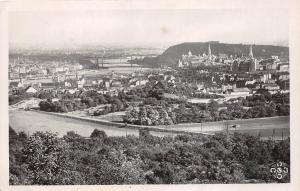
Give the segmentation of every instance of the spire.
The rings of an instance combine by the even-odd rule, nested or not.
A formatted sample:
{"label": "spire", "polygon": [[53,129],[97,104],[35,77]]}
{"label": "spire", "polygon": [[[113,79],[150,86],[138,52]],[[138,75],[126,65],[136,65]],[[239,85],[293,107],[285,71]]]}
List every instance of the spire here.
{"label": "spire", "polygon": [[179,59],[178,63],[178,67],[181,67],[179,68],[183,67],[183,64],[181,60]]}
{"label": "spire", "polygon": [[208,45],[208,56],[211,57],[211,53],[210,42]]}
{"label": "spire", "polygon": [[250,45],[250,49],[249,56],[251,58],[253,58],[252,45]]}

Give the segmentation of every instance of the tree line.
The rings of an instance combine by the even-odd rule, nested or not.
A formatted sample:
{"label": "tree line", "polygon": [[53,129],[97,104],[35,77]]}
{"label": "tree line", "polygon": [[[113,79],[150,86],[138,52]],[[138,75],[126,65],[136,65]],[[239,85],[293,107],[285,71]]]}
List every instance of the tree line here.
{"label": "tree line", "polygon": [[[44,111],[53,112],[70,112],[78,110],[86,109],[91,107],[95,107],[99,105],[109,104],[109,106],[106,106],[102,112],[103,113],[107,113],[119,111],[124,110],[125,106],[124,107],[126,101],[115,96],[111,96],[107,94],[102,94],[98,93],[95,91],[87,91],[75,97],[73,96],[71,97],[67,94],[62,98],[57,101],[52,101],[52,99],[48,99],[45,101],[41,101],[39,104],[40,110]],[[97,110],[91,115],[99,115],[99,110]]]}
{"label": "tree line", "polygon": [[259,94],[242,98],[233,99],[220,105],[217,101],[212,101],[208,104],[200,103],[196,104],[181,100],[165,98],[158,100],[154,97],[147,99],[141,104],[137,106],[127,108],[124,118],[124,122],[139,125],[168,125],[182,123],[188,123],[192,122],[197,123],[219,121],[228,120],[243,119],[258,118],[278,116],[290,116],[289,94],[284,94],[278,93],[273,95],[269,94],[265,95],[263,94]]}
{"label": "tree line", "polygon": [[274,179],[270,173],[270,166],[275,162],[280,161],[290,166],[290,140],[277,141],[267,140],[261,140],[257,137],[238,133],[232,135],[218,134],[213,136],[189,135],[179,135],[175,137],[157,137],[150,135],[148,131],[141,131],[139,137],[134,136],[118,137],[109,137],[102,131],[95,129],[89,138],[85,138],[71,131],[61,138],[51,132],[37,132],[28,137],[24,132],[17,133],[10,127],[9,138],[9,180],[12,185],[62,185],[131,184],[170,184],[235,183],[256,183],[289,182],[290,178],[289,174],[282,179]]}

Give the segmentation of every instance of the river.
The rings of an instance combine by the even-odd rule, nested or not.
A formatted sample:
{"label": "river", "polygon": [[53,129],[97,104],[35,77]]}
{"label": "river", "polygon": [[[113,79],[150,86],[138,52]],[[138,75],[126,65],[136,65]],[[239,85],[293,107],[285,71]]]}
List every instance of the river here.
{"label": "river", "polygon": [[[9,120],[10,126],[18,132],[23,131],[28,134],[31,134],[37,131],[49,131],[58,133],[58,136],[63,136],[69,131],[73,131],[82,136],[89,137],[93,130],[96,129],[103,130],[109,136],[120,136],[133,135],[138,136],[139,132],[137,129],[121,128],[85,121],[57,116],[32,111],[16,110],[11,110],[9,113]],[[222,121],[216,122],[210,122],[201,124],[197,123],[181,124],[167,126],[161,126],[161,128],[166,128],[172,130],[176,130],[196,133],[201,131],[211,133],[219,132],[225,130],[227,125],[229,127],[235,124],[239,126],[235,129],[229,128],[229,132],[234,132],[234,131],[256,135],[260,134],[261,137],[269,137],[286,138],[290,136],[290,130],[289,126],[290,122],[289,116],[284,117],[262,118],[255,119],[238,120],[223,122]],[[174,136],[181,133],[150,131],[150,134],[157,136]]]}
{"label": "river", "polygon": [[[50,131],[58,134],[59,137],[61,137],[69,131],[73,131],[80,135],[88,138],[95,128],[96,129],[103,130],[109,136],[120,136],[133,135],[138,136],[139,132],[137,129],[121,128],[103,125],[74,119],[60,117],[32,111],[17,110],[9,111],[9,124],[14,130],[18,132],[22,131],[30,135],[37,131]],[[175,136],[174,133],[149,131],[151,135],[158,136]]]}

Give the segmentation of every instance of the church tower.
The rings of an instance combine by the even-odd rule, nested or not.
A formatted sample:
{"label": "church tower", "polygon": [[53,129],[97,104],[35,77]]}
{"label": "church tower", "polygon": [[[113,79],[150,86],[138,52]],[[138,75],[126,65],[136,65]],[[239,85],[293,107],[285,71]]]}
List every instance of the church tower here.
{"label": "church tower", "polygon": [[257,59],[254,58],[252,50],[252,45],[250,45],[249,58],[250,56],[250,70],[251,72],[255,72],[257,69],[258,63]]}
{"label": "church tower", "polygon": [[251,46],[250,44],[250,49],[249,56],[252,60],[253,58],[252,45]]}
{"label": "church tower", "polygon": [[183,64],[181,60],[179,59],[178,63],[178,67],[181,68],[183,67]]}
{"label": "church tower", "polygon": [[212,55],[210,46],[210,42],[208,45],[208,60],[211,61],[212,59]]}

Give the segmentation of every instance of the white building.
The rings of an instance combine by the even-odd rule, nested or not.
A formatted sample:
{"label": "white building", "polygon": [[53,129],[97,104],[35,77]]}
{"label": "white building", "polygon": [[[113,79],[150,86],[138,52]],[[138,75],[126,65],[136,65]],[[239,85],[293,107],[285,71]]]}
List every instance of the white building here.
{"label": "white building", "polygon": [[33,93],[33,94],[37,92],[38,91],[34,88],[30,86],[24,91],[27,93]]}
{"label": "white building", "polygon": [[233,93],[232,91],[230,95],[233,96],[238,96],[242,97],[249,96],[250,94],[250,89],[248,88],[233,88]]}

